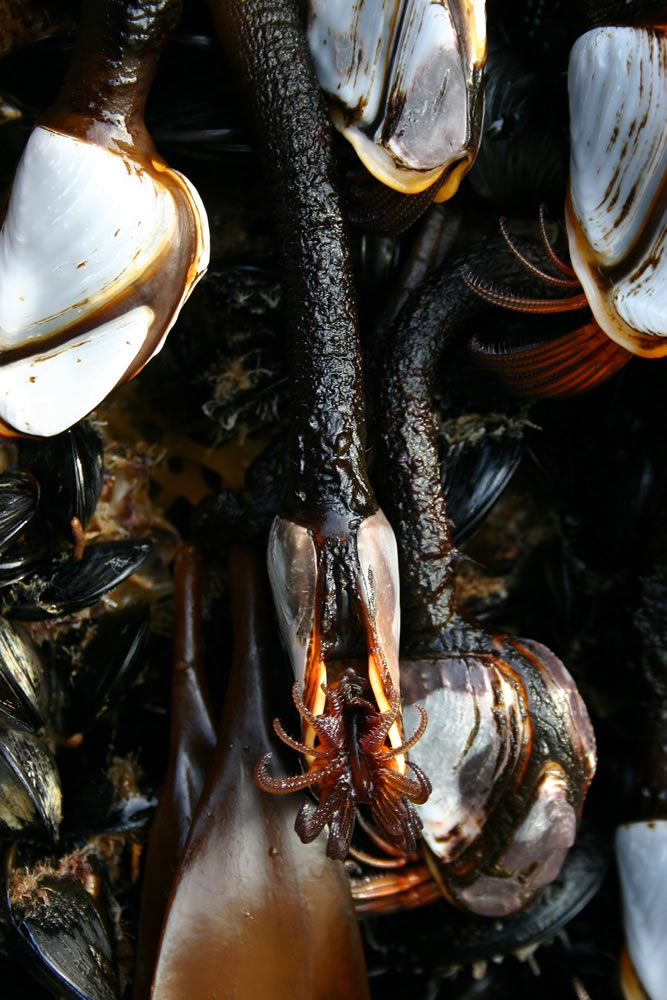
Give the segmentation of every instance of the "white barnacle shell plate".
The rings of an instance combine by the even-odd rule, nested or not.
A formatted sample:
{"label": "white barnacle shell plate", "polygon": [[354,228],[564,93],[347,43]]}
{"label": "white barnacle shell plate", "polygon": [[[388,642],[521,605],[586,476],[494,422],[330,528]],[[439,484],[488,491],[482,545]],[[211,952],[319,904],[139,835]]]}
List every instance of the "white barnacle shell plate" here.
{"label": "white barnacle shell plate", "polygon": [[331,117],[335,125],[353,145],[365,166],[382,182],[403,193],[422,192],[447,172],[437,200],[452,196],[475,156],[481,124],[481,75],[486,56],[485,0],[456,0],[437,2],[414,0],[310,0],[309,41],[321,87],[332,97]]}
{"label": "white barnacle shell plate", "polygon": [[667,1000],[667,951],[665,937],[667,926],[667,896],[665,889],[667,878],[667,820],[629,823],[618,828],[616,835],[615,848],[622,893],[624,926],[628,949],[637,975],[651,1000]]}
{"label": "white barnacle shell plate", "polygon": [[571,157],[567,219],[571,259],[597,321],[610,337],[634,353],[651,356],[667,353],[667,38],[665,28],[601,27],[584,34],[573,46],[569,66]]}
{"label": "white barnacle shell plate", "polygon": [[[267,564],[279,625],[290,657],[295,678],[305,703],[313,714],[318,715],[324,710],[325,698],[322,685],[327,683],[326,652],[320,645],[326,574],[324,567],[327,556],[321,543],[315,540],[313,531],[291,520],[279,516],[274,519],[268,541]],[[378,511],[357,524],[353,518],[351,527],[344,529],[345,518],[341,523],[341,538],[347,540],[346,557],[352,562],[349,568],[356,584],[359,607],[371,636],[368,653],[368,678],[380,711],[388,711],[391,706],[391,688],[399,690],[399,670],[398,655],[400,627],[398,556],[394,533],[382,510]],[[400,727],[394,723],[388,735],[394,747],[402,742]],[[403,757],[398,758],[399,768],[406,769]]]}
{"label": "white barnacle shell plate", "polygon": [[[575,838],[579,810],[596,765],[595,739],[587,712],[571,676],[554,654],[537,642],[506,638],[480,642],[482,633],[464,633],[460,648],[438,658],[401,662],[402,692],[423,705],[429,715],[427,731],[411,752],[412,759],[427,773],[433,787],[428,801],[417,808],[424,826],[423,837],[430,850],[429,867],[446,895],[465,908],[486,916],[505,916],[526,906],[542,887],[555,879]],[[404,711],[407,731],[416,722],[412,703]]]}
{"label": "white barnacle shell plate", "polygon": [[17,171],[0,240],[0,419],[16,432],[49,436],[68,428],[102,401],[115,386],[133,376],[158,351],[194,285],[207,269],[209,250],[208,224],[201,200],[187,180],[161,163],[144,164],[125,154],[39,126],[32,132]]}

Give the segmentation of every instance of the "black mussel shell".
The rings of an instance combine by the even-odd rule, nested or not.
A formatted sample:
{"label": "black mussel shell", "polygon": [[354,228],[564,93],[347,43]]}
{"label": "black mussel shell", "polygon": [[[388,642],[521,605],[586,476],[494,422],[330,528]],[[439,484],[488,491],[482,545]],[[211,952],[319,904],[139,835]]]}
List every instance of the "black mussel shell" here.
{"label": "black mussel shell", "polygon": [[30,523],[23,534],[0,555],[0,587],[6,587],[24,578],[35,571],[48,556],[51,545],[51,535],[40,514],[37,518]]}
{"label": "black mussel shell", "polygon": [[15,851],[10,850],[6,861],[7,883],[3,892],[2,908],[11,934],[7,944],[34,977],[59,997],[81,1000],[118,1000],[120,993],[106,901],[103,892],[93,899],[75,875],[36,867],[22,867],[17,885],[12,886],[11,877]]}
{"label": "black mussel shell", "polygon": [[[143,662],[150,626],[150,610],[148,605],[139,605],[101,615],[84,622],[70,635],[62,636],[54,649],[55,667],[60,669],[66,691],[65,724],[68,732],[85,732],[107,707],[115,705],[122,693],[132,681]],[[76,662],[72,660],[71,651],[73,647],[77,650]]]}
{"label": "black mussel shell", "polygon": [[0,617],[0,705],[23,719],[29,724],[39,728],[47,721],[51,699],[52,678],[44,666],[41,653],[29,635],[18,626],[13,626],[5,619]]}
{"label": "black mussel shell", "polygon": [[44,508],[61,529],[69,533],[71,519],[76,516],[85,528],[99,500],[104,478],[103,459],[103,440],[101,435],[89,421],[82,421],[63,433],[42,441],[24,440],[20,446],[21,464],[29,468],[40,482]]}
{"label": "black mussel shell", "polygon": [[61,552],[39,567],[39,571],[26,580],[19,581],[1,593],[8,616],[25,620],[39,620],[69,614],[97,603],[105,593],[117,586],[140,567],[151,553],[152,543],[146,540],[138,541],[113,541],[87,546],[80,561],[74,561],[70,552]]}
{"label": "black mussel shell", "polygon": [[200,502],[193,515],[193,527],[194,539],[201,550],[225,552],[231,540],[237,543],[254,541],[268,536],[271,524],[279,509],[283,499],[286,468],[287,443],[284,435],[279,433],[251,463],[245,474],[246,489],[224,489],[218,493],[206,497]]}
{"label": "black mussel shell", "polygon": [[501,211],[529,216],[542,201],[557,205],[562,201],[567,175],[567,147],[563,139],[567,130],[567,107],[563,97],[563,88],[554,83],[554,77],[539,66],[532,65],[513,51],[498,44],[490,43],[486,71],[484,131],[478,155],[469,175],[470,184],[479,195],[494,202]]}
{"label": "black mussel shell", "polygon": [[53,840],[57,837],[61,816],[61,794],[59,777],[55,762],[48,748],[38,733],[10,713],[0,707],[0,830],[14,835],[27,833],[38,836],[48,834]]}
{"label": "black mussel shell", "polygon": [[373,932],[380,950],[397,946],[403,954],[410,954],[414,967],[445,973],[453,968],[527,949],[548,940],[583,910],[601,888],[607,872],[611,855],[611,844],[609,836],[601,831],[583,830],[570,852],[558,878],[543,890],[535,902],[520,912],[505,918],[492,920],[456,910],[445,900],[412,912],[408,923],[403,914],[373,919]]}
{"label": "black mussel shell", "polygon": [[459,545],[476,530],[514,474],[524,453],[524,437],[520,421],[505,419],[494,420],[472,413],[462,421],[451,422],[455,428],[454,434],[446,440],[441,452],[441,473],[448,518],[452,522],[454,543]]}
{"label": "black mussel shell", "polygon": [[26,470],[18,468],[13,468],[5,471],[0,477],[0,551],[4,551],[17,537],[31,520],[36,512],[39,503],[40,489],[37,480]]}
{"label": "black mussel shell", "polygon": [[171,37],[161,57],[159,72],[147,102],[146,123],[156,146],[169,161],[182,158],[219,161],[220,157],[252,154],[253,150],[247,120],[240,106],[233,82],[220,59],[218,42],[206,36],[181,33]]}
{"label": "black mussel shell", "polygon": [[[145,733],[135,734],[132,751],[126,754],[121,744],[123,737],[104,715],[95,727],[86,733],[80,746],[69,749],[59,757],[63,796],[63,814],[62,835],[79,838],[104,833],[122,832],[146,825],[157,803],[154,786],[149,786],[144,774],[145,747],[141,744],[151,740],[155,734],[147,728]],[[127,725],[127,720],[123,715],[122,724]]]}

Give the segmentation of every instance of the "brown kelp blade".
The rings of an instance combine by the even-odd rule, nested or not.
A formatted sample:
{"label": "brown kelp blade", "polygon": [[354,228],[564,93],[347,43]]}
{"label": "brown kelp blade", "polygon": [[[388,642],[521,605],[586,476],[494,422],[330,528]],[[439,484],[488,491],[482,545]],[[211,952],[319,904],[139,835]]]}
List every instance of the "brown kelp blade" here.
{"label": "brown kelp blade", "polygon": [[174,621],[171,726],[168,769],[151,828],[143,882],[133,995],[134,1000],[147,1000],[150,994],[151,978],[170,887],[184,849],[191,823],[215,749],[216,731],[204,674],[201,644],[201,565],[199,555],[193,547],[184,545],[177,553],[174,565]]}
{"label": "brown kelp blade", "polygon": [[259,996],[279,1000],[323,1000],[330,997],[369,998],[367,980],[358,928],[343,866],[326,858],[323,837],[306,846],[294,835],[294,806],[290,799],[263,794],[253,780],[254,763],[265,753],[276,750],[266,692],[270,655],[269,603],[258,558],[238,549],[230,556],[230,575],[236,633],[232,674],[214,762],[195,817],[182,863],[175,879],[155,969],[152,997],[156,1000],[191,1000],[208,997],[256,1000]]}

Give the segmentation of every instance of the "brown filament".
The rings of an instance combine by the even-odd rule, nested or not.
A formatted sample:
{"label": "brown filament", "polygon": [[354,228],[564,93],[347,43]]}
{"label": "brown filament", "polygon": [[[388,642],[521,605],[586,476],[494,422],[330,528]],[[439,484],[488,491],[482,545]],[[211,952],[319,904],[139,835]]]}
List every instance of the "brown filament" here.
{"label": "brown filament", "polygon": [[[575,288],[579,286],[579,282],[576,277],[558,278],[549,274],[530,262],[520,251],[516,245],[511,239],[505,218],[501,218],[499,222],[501,233],[506,244],[513,254],[525,268],[545,282],[561,288]],[[543,229],[543,236],[546,237],[546,231]]]}
{"label": "brown filament", "polygon": [[464,266],[461,271],[461,278],[469,289],[487,302],[516,312],[542,314],[547,314],[578,310],[584,308],[588,305],[587,299],[584,293],[560,299],[549,300],[525,297],[518,293],[507,290],[500,290],[491,285],[486,283],[469,268]]}
{"label": "brown filament", "polygon": [[546,210],[544,205],[541,205],[539,211],[539,219],[542,241],[547,255],[556,268],[564,274],[572,278],[576,278],[576,273],[572,267],[558,255],[550,241],[546,228]]}
{"label": "brown filament", "polygon": [[86,543],[85,533],[79,517],[74,516],[70,522],[74,543],[73,555],[72,556],[74,562],[80,562],[84,554]]}

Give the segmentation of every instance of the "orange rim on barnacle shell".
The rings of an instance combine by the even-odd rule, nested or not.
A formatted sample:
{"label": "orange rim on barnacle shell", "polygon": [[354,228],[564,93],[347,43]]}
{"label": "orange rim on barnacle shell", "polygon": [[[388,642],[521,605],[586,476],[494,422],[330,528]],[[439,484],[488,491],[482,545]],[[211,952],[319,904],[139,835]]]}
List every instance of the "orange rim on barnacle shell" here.
{"label": "orange rim on barnacle shell", "polygon": [[602,27],[591,30],[577,40],[571,51],[568,74],[571,144],[570,181],[566,204],[566,220],[571,260],[596,321],[609,337],[639,357],[658,357],[667,355],[667,127],[667,34],[664,28]]}

